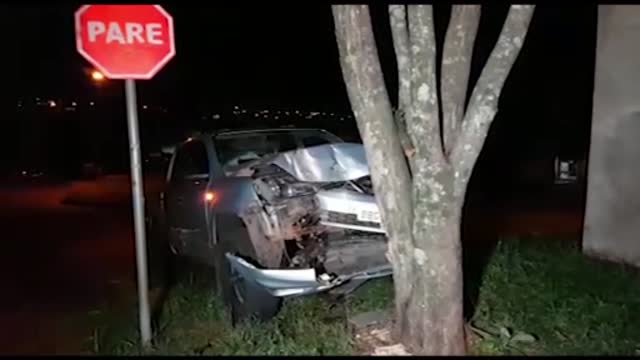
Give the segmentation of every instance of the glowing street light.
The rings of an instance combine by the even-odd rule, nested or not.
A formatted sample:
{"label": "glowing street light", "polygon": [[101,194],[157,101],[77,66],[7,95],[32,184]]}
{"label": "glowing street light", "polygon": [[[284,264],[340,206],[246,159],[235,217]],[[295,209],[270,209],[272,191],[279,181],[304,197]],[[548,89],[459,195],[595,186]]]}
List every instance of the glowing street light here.
{"label": "glowing street light", "polygon": [[96,81],[101,81],[105,79],[104,75],[101,72],[97,71],[93,71],[91,74],[92,79]]}

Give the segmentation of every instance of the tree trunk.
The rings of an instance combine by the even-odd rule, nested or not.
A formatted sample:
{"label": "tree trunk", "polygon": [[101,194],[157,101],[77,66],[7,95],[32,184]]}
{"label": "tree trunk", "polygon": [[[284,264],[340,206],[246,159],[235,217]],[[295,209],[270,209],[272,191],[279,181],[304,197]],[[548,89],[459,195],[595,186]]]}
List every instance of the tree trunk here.
{"label": "tree trunk", "polygon": [[[434,218],[440,219],[437,223],[422,222],[414,227],[414,247],[413,254],[398,254],[401,256],[412,259],[412,269],[409,281],[405,283],[395,282],[397,323],[395,329],[396,334],[413,354],[446,355],[464,355],[466,351],[465,346],[463,326],[463,287],[460,233],[460,223],[462,203],[454,201],[431,210]],[[397,296],[403,293],[403,297]]]}
{"label": "tree trunk", "polygon": [[432,7],[425,5],[391,5],[389,11],[399,76],[399,115],[394,122],[379,60],[367,5],[333,5],[333,12],[342,72],[351,104],[362,137],[370,167],[374,190],[389,243],[389,258],[393,266],[396,306],[395,336],[414,354],[437,355],[464,355],[466,346],[464,334],[462,260],[460,234],[461,216],[466,189],[474,165],[496,111],[500,91],[522,45],[534,6],[512,5],[498,41],[475,87],[466,113],[462,117],[473,41],[479,20],[479,9],[475,7],[456,8],[449,37],[450,44],[445,46],[444,85],[455,87],[445,91],[445,142],[441,141],[436,82],[436,51]]}

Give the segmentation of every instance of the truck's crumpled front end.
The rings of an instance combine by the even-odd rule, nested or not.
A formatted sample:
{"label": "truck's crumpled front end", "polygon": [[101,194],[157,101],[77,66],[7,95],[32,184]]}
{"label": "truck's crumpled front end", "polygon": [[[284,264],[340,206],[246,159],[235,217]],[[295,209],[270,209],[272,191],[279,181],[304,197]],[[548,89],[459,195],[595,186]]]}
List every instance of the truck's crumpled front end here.
{"label": "truck's crumpled front end", "polygon": [[225,254],[235,272],[244,277],[252,279],[263,286],[276,296],[296,296],[326,290],[354,280],[362,280],[391,274],[391,267],[386,257],[386,238],[371,184],[364,148],[361,144],[345,143],[336,143],[316,146],[272,155],[227,171],[228,175],[251,176],[258,203],[245,216],[245,221],[255,225],[265,239],[254,242],[254,246],[272,249],[283,249],[281,258],[262,261],[271,264],[283,264],[278,267],[261,268],[233,254]]}

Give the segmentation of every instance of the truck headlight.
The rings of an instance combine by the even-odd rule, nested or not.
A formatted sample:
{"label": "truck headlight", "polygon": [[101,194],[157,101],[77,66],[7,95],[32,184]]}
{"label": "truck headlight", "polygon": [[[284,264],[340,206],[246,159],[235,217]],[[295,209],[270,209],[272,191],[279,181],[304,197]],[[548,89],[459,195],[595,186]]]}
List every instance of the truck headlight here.
{"label": "truck headlight", "polygon": [[302,196],[314,194],[318,189],[312,184],[300,182],[288,175],[283,175],[264,177],[256,180],[254,184],[258,193],[269,201],[275,201]]}

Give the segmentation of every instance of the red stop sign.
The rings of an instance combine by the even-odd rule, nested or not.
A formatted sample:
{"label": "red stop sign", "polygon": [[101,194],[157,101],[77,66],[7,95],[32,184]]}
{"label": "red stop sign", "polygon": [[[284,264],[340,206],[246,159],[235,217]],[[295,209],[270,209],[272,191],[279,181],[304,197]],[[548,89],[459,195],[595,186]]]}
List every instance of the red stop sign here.
{"label": "red stop sign", "polygon": [[76,46],[79,53],[107,77],[113,79],[151,79],[175,54],[175,47],[172,18],[160,5],[84,5],[77,10],[75,14]]}

